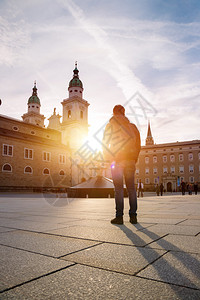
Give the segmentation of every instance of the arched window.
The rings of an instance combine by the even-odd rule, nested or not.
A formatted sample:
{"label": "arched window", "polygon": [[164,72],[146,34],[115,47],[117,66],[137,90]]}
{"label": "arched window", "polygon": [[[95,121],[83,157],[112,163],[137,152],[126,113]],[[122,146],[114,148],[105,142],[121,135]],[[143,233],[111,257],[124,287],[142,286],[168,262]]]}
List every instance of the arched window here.
{"label": "arched window", "polygon": [[45,175],[49,175],[50,173],[49,169],[47,168],[46,167],[43,171],[44,176]]}
{"label": "arched window", "polygon": [[83,111],[80,111],[80,118],[83,119]]}
{"label": "arched window", "polygon": [[65,174],[64,170],[61,170],[59,173],[59,175],[64,176]]}
{"label": "arched window", "polygon": [[12,172],[12,166],[10,164],[6,163],[2,166],[2,172]]}
{"label": "arched window", "polygon": [[68,110],[68,118],[71,118],[71,110]]}
{"label": "arched window", "polygon": [[24,173],[32,174],[33,172],[32,167],[28,166],[27,165],[24,169]]}

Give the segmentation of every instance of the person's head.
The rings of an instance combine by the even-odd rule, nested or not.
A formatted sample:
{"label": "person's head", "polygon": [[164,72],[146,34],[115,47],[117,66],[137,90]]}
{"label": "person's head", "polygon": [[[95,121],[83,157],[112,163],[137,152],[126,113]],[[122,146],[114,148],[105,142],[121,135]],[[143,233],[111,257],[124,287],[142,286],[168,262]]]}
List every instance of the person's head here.
{"label": "person's head", "polygon": [[119,115],[123,115],[124,117],[125,113],[125,108],[121,105],[116,105],[113,109],[113,114],[114,116]]}

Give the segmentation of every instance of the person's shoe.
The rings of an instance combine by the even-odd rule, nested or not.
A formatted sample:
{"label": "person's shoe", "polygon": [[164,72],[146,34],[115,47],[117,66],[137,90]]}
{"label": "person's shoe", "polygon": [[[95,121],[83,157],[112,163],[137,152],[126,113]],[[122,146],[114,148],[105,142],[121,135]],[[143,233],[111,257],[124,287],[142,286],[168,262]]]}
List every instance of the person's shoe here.
{"label": "person's shoe", "polygon": [[123,224],[123,217],[121,216],[119,216],[111,220],[111,223],[114,224],[119,224],[119,225]]}
{"label": "person's shoe", "polygon": [[133,224],[137,224],[137,216],[133,215],[134,216],[130,216],[130,223]]}

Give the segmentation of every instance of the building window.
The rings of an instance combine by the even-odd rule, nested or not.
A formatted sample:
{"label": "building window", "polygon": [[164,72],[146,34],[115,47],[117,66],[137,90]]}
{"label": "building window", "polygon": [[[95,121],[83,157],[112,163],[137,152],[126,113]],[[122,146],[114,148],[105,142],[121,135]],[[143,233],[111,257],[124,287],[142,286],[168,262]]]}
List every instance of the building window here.
{"label": "building window", "polygon": [[27,159],[33,159],[33,150],[32,149],[24,148],[24,158]]}
{"label": "building window", "polygon": [[65,174],[64,170],[61,170],[59,173],[59,175],[64,176]]}
{"label": "building window", "polygon": [[149,168],[145,168],[145,174],[149,174]]}
{"label": "building window", "polygon": [[165,154],[163,157],[163,162],[166,163],[167,161],[167,156]]}
{"label": "building window", "polygon": [[139,169],[136,169],[136,175],[139,175]]}
{"label": "building window", "polygon": [[12,172],[12,166],[9,164],[7,163],[3,165],[2,168],[2,172],[9,172],[7,173]]}
{"label": "building window", "polygon": [[45,175],[49,175],[50,173],[49,169],[47,168],[46,167],[43,171],[44,176]]}
{"label": "building window", "polygon": [[149,178],[145,178],[145,184],[149,184],[150,182]]}
{"label": "building window", "polygon": [[68,110],[68,118],[71,118],[71,110]]}
{"label": "building window", "polygon": [[59,156],[59,161],[61,164],[65,164],[66,162],[66,156],[61,154]]}
{"label": "building window", "polygon": [[157,174],[157,168],[153,168],[153,173],[156,174]]}
{"label": "building window", "polygon": [[193,153],[189,153],[188,156],[188,160],[191,161],[193,160]]}
{"label": "building window", "polygon": [[184,173],[184,166],[179,166],[179,173]]}
{"label": "building window", "polygon": [[163,167],[163,172],[165,175],[168,171],[168,168],[167,167]]}
{"label": "building window", "polygon": [[32,167],[28,166],[27,165],[24,169],[24,173],[32,174],[33,172]]}
{"label": "building window", "polygon": [[3,144],[3,148],[2,155],[5,156],[11,156],[12,158],[13,154],[13,145]]}
{"label": "building window", "polygon": [[183,161],[184,159],[184,158],[183,154],[179,154],[179,161]]}
{"label": "building window", "polygon": [[192,176],[189,177],[189,182],[192,183],[194,183],[194,177]]}
{"label": "building window", "polygon": [[149,162],[149,157],[145,157],[145,163],[148,164]]}
{"label": "building window", "polygon": [[80,111],[80,118],[83,119],[83,111]]}
{"label": "building window", "polygon": [[156,178],[158,177],[154,178],[154,184],[158,184],[158,178]]}
{"label": "building window", "polygon": [[49,152],[43,152],[43,160],[46,161],[50,161],[51,153]]}
{"label": "building window", "polygon": [[20,129],[16,126],[14,126],[11,128],[15,131],[18,131]]}
{"label": "building window", "polygon": [[170,154],[170,161],[173,162],[175,161],[175,157],[173,153],[171,156]]}
{"label": "building window", "polygon": [[194,165],[189,165],[189,173],[194,173]]}
{"label": "building window", "polygon": [[78,90],[73,90],[76,92],[78,92]]}
{"label": "building window", "polygon": [[200,151],[198,154],[198,158],[200,161]]}
{"label": "building window", "polygon": [[173,165],[171,168],[171,173],[174,174],[175,172],[175,167]]}
{"label": "building window", "polygon": [[157,156],[153,156],[153,163],[157,163]]}

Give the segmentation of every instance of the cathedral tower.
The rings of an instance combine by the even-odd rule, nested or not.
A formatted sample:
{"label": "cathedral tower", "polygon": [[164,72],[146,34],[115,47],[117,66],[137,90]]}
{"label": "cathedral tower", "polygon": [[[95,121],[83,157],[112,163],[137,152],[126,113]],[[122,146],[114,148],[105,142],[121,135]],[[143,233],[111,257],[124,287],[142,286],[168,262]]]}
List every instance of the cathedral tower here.
{"label": "cathedral tower", "polygon": [[75,63],[75,68],[73,71],[73,78],[70,80],[68,89],[69,93],[69,97],[61,102],[63,106],[63,117],[61,126],[63,134],[63,143],[68,144],[72,149],[77,149],[84,143],[84,139],[88,136],[88,109],[89,103],[83,99],[83,85],[79,77],[79,71],[77,68],[77,63]]}
{"label": "cathedral tower", "polygon": [[34,82],[34,85],[32,95],[28,100],[28,104],[27,102],[28,108],[28,112],[22,116],[22,118],[24,122],[39,126],[44,127],[44,119],[45,119],[44,115],[41,115],[40,112],[40,106],[41,108],[40,100],[37,94],[36,82]]}

